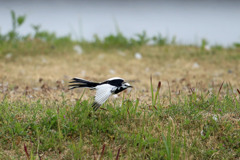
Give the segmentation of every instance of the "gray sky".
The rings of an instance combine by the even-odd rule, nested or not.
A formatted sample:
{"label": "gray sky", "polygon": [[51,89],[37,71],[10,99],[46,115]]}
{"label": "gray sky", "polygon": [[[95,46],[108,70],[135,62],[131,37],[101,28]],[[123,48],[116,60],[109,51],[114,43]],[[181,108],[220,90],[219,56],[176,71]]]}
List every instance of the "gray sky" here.
{"label": "gray sky", "polygon": [[53,0],[49,1],[15,0],[8,1],[0,0],[0,29],[1,33],[5,33],[11,29],[11,23],[10,10],[14,10],[18,15],[25,14],[27,15],[26,23],[19,29],[20,33],[25,34],[33,31],[30,24],[40,24],[42,29],[44,29],[55,32],[59,35],[65,35],[69,33],[76,39],[83,37],[90,40],[95,33],[102,37],[103,37],[111,33],[116,33],[116,24],[125,35],[130,37],[145,30],[150,37],[159,33],[170,38],[176,36],[179,43],[190,43],[194,44],[199,43],[202,38],[206,38],[211,44],[218,44],[229,45],[235,42],[240,42],[240,24],[239,20],[240,14],[240,1],[234,0],[211,0],[205,1],[189,0],[167,1],[136,1],[132,0],[118,1],[77,1],[71,0],[61,1]]}

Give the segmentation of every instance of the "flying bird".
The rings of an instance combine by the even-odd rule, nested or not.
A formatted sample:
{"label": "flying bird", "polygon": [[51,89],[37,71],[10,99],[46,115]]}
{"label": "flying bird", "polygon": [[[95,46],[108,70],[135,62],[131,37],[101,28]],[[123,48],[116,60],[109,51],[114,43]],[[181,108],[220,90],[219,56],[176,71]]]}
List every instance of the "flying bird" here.
{"label": "flying bird", "polygon": [[128,88],[132,88],[132,86],[128,83],[124,81],[124,79],[117,77],[113,77],[115,78],[111,78],[103,82],[97,83],[99,82],[94,82],[78,78],[73,78],[71,82],[68,82],[73,84],[69,85],[70,88],[68,89],[83,88],[89,88],[92,90],[96,90],[96,92],[94,102],[92,105],[92,106],[95,112],[112,94],[116,94]]}

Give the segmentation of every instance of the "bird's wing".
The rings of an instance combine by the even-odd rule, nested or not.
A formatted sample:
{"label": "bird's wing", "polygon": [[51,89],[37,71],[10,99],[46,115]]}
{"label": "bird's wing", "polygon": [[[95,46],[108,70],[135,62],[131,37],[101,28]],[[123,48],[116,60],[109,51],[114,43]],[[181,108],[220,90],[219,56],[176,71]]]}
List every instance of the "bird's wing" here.
{"label": "bird's wing", "polygon": [[96,87],[96,93],[94,102],[92,106],[95,111],[107,100],[112,93],[112,90],[114,87],[108,84],[102,84],[104,85],[100,85]]}

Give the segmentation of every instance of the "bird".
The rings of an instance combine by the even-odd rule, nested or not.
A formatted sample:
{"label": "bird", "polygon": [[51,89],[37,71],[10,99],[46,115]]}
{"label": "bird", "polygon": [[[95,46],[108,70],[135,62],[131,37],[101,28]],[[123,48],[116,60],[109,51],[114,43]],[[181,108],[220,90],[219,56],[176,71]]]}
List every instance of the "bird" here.
{"label": "bird", "polygon": [[102,82],[94,82],[79,78],[75,77],[77,78],[72,78],[70,82],[69,89],[70,90],[77,88],[90,88],[90,90],[96,90],[95,98],[93,103],[92,106],[94,111],[98,111],[97,110],[111,95],[120,93],[128,88],[134,88],[130,84],[124,81],[125,80],[119,77],[114,77]]}

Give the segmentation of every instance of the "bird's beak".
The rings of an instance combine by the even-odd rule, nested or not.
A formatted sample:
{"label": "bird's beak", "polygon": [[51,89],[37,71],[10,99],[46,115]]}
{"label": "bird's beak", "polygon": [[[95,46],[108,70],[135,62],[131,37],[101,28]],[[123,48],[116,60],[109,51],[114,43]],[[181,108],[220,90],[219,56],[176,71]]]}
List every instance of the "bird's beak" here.
{"label": "bird's beak", "polygon": [[134,87],[129,84],[129,83],[125,83],[125,84],[128,88],[132,88]]}

